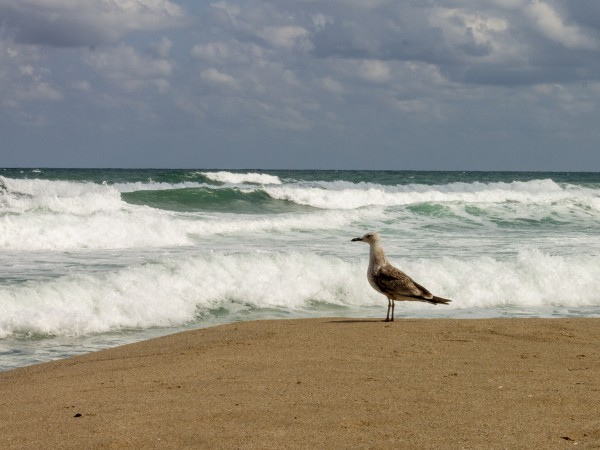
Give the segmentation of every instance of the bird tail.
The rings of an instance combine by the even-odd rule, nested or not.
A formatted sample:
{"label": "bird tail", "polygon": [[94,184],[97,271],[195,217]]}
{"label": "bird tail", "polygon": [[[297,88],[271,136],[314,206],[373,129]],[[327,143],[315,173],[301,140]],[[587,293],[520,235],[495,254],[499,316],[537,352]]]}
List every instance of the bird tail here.
{"label": "bird tail", "polygon": [[441,297],[433,296],[433,298],[428,301],[434,304],[448,304],[453,300],[443,298]]}

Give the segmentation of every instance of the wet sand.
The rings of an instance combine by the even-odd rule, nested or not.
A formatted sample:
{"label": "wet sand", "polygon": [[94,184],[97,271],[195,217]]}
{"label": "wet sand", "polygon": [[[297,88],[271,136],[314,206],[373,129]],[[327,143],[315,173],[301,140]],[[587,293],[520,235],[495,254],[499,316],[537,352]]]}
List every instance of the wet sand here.
{"label": "wet sand", "polygon": [[397,320],[393,324],[368,319],[316,319],[245,322],[177,334],[63,360],[0,373],[0,432],[2,448],[425,448],[600,448],[600,319]]}

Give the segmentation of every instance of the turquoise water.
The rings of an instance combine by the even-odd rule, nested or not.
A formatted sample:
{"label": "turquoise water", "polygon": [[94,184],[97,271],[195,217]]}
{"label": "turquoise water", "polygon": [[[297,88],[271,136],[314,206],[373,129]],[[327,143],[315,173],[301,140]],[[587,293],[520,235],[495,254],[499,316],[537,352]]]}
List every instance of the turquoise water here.
{"label": "turquoise water", "polygon": [[0,169],[0,370],[63,357],[183,330],[242,320],[321,316],[384,317],[387,301],[366,283],[368,246],[349,240],[371,230],[380,232],[389,259],[437,295],[455,300],[448,308],[420,304],[398,304],[396,317],[537,317],[600,316],[600,173],[420,172],[368,171],[287,171]]}

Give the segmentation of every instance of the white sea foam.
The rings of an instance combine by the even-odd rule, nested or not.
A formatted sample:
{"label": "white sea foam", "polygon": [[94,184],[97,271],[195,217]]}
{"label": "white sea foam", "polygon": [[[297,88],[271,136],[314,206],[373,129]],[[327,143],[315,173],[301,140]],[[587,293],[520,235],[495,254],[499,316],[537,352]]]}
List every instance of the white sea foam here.
{"label": "white sea foam", "polygon": [[177,225],[177,219],[174,214],[142,206],[130,205],[122,201],[118,190],[112,186],[84,183],[58,181],[7,179],[3,177],[2,182],[8,191],[0,196],[0,248],[24,250],[57,250],[121,248],[143,247],[162,245],[190,245],[191,239]]}
{"label": "white sea foam", "polygon": [[[108,209],[99,207],[99,202],[87,206],[89,214],[79,214],[85,204],[61,204],[61,209],[68,209],[68,213],[56,213],[56,204],[53,211],[43,211],[32,214],[0,214],[0,247],[12,250],[53,250],[108,249],[187,246],[214,235],[222,235],[267,232],[287,232],[295,230],[330,230],[346,226],[355,220],[367,218],[378,212],[364,211],[357,215],[344,211],[325,211],[299,215],[291,214],[269,215],[238,215],[232,214],[204,215],[192,213],[186,214],[127,204],[117,199]],[[83,203],[84,197],[77,197]],[[25,204],[31,200],[25,199]]]}
{"label": "white sea foam", "polygon": [[[368,248],[349,243],[351,238],[373,229],[382,233],[390,260],[436,294],[455,300],[447,308],[418,303],[398,303],[396,317],[483,317],[528,315],[537,316],[600,316],[600,238],[596,228],[600,217],[600,193],[594,180],[576,186],[544,179],[523,182],[390,185],[336,181],[270,179],[226,172],[222,181],[186,172],[171,183],[159,181],[128,181],[146,175],[108,174],[117,184],[0,177],[0,258],[6,270],[0,276],[0,337],[58,335],[63,339],[3,340],[16,361],[3,367],[26,364],[79,351],[84,340],[96,348],[109,342],[122,343],[139,333],[118,332],[134,328],[144,330],[144,337],[167,331],[156,327],[185,328],[255,318],[334,315],[385,317],[386,300],[366,282]],[[303,208],[267,199],[263,192],[276,199],[314,207]],[[126,192],[172,190],[174,192],[131,195]],[[53,350],[42,357],[37,350],[45,347]],[[11,351],[22,343],[29,351]],[[175,210],[152,207],[167,206],[172,202]],[[67,343],[57,354],[57,342]],[[44,169],[44,176],[58,176]],[[5,362],[13,357],[4,351]],[[16,176],[34,176],[27,171]]]}
{"label": "white sea foam", "polygon": [[0,176],[0,184],[5,187],[5,191],[0,196],[0,212],[21,213],[34,211],[60,213],[67,213],[77,215],[90,215],[102,211],[113,211],[121,209],[124,204],[117,189],[111,186],[77,182],[61,181],[53,181],[34,179],[11,179]]}
{"label": "white sea foam", "polygon": [[224,171],[218,171],[216,172],[201,172],[202,175],[211,180],[223,183],[234,184],[247,184],[272,185],[280,185],[282,182],[279,177],[273,175],[261,173],[235,173]]}
{"label": "white sea foam", "polygon": [[[176,188],[180,186],[153,182],[124,184],[119,186],[77,182],[0,178],[3,188],[0,192],[0,247],[18,250],[120,249],[124,248],[192,245],[207,236],[246,233],[333,230],[358,224],[396,221],[396,227],[412,227],[409,214],[397,212],[392,217],[380,206],[417,204],[424,202],[446,203],[455,215],[469,220],[486,221],[486,216],[473,216],[458,204],[482,205],[494,220],[538,220],[548,215],[547,205],[567,220],[594,224],[600,210],[600,198],[596,191],[574,186],[561,186],[549,180],[507,183],[456,183],[438,186],[415,185],[403,186],[386,186],[366,183],[322,182],[315,185],[291,185],[254,187],[249,190],[263,189],[272,197],[324,209],[318,212],[279,214],[207,214],[199,212],[183,213],[130,204],[121,199],[120,192],[136,190]],[[448,219],[442,218],[435,222],[440,225]]]}
{"label": "white sea foam", "polygon": [[[117,183],[110,185],[122,193],[126,193],[140,191],[152,191],[171,190],[193,188],[209,187],[206,183],[190,182],[171,183],[161,182],[148,181],[144,182],[137,182]],[[212,188],[215,186],[209,186]]]}
{"label": "white sea foam", "polygon": [[[336,257],[294,252],[278,253],[209,254],[127,268],[117,272],[68,275],[49,281],[38,281],[0,287],[0,338],[27,333],[50,335],[80,335],[124,329],[180,325],[203,318],[212,311],[235,304],[239,307],[255,309],[274,308],[301,314],[314,306],[316,302],[356,308],[381,305],[382,314],[386,303],[384,298],[371,289],[366,280],[366,257],[350,262]],[[600,306],[600,268],[593,258],[554,256],[531,249],[521,251],[516,258],[501,261],[489,258],[463,260],[448,258],[433,260],[400,260],[403,269],[433,292],[455,300],[442,311],[476,308],[569,306]],[[441,308],[419,303],[399,303],[397,313],[426,308],[439,313]]]}
{"label": "white sea foam", "polygon": [[191,245],[192,239],[187,235],[184,227],[178,226],[179,222],[170,215],[154,211],[150,214],[141,213],[133,214],[129,211],[118,211],[111,214],[104,213],[87,216],[80,216],[69,214],[38,214],[34,216],[0,216],[0,247],[13,250],[66,250],[89,249],[117,249],[142,247],[172,246]]}
{"label": "white sea foam", "polygon": [[341,181],[331,182],[320,182],[313,186],[304,184],[276,186],[267,186],[263,189],[273,198],[324,209],[354,209],[366,206],[398,206],[429,202],[443,203],[460,202],[475,204],[515,202],[525,204],[537,204],[546,205],[564,201],[578,202],[600,212],[600,199],[597,191],[575,186],[561,186],[551,180],[534,180],[526,182],[498,183],[453,183],[445,185],[401,185],[387,186],[370,183],[353,183]]}
{"label": "white sea foam", "polygon": [[[361,282],[350,283],[344,278],[349,265],[333,258],[324,260],[313,255],[289,255],[247,254],[243,255],[219,255],[147,265],[123,270],[117,273],[68,276],[48,282],[33,282],[22,285],[0,287],[0,303],[2,310],[0,317],[0,338],[19,333],[63,335],[78,335],[130,328],[141,328],[184,324],[213,309],[235,302],[251,307],[262,308],[277,307],[292,309],[306,307],[312,301],[344,302],[351,286],[364,290]],[[353,301],[360,301],[356,294]]]}
{"label": "white sea foam", "polygon": [[410,264],[410,270],[413,277],[424,282],[431,291],[457,299],[452,307],[467,308],[484,308],[508,306],[530,307],[561,306],[581,307],[586,306],[600,306],[600,267],[595,256],[578,256],[551,255],[532,248],[520,249],[514,258],[506,259],[497,259],[490,257],[480,257],[465,261],[446,257],[431,261],[417,261]]}

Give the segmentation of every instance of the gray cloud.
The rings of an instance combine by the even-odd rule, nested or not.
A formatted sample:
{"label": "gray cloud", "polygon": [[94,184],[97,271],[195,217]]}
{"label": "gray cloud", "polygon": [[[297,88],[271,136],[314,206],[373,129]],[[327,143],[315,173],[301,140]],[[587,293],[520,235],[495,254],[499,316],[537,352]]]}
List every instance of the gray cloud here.
{"label": "gray cloud", "polygon": [[435,6],[431,4],[392,9],[387,3],[379,9],[374,9],[368,17],[344,13],[344,18],[329,22],[315,37],[315,52],[317,56],[359,59],[376,59],[421,62],[436,65],[450,79],[457,82],[510,85],[576,81],[583,79],[599,79],[600,71],[590,60],[598,59],[600,44],[598,30],[575,22],[568,12],[561,16],[563,10],[539,1],[527,2],[513,2],[517,7],[509,9],[500,6],[501,2],[490,2],[487,8],[469,8],[468,1],[461,7],[447,7],[445,2]]}
{"label": "gray cloud", "polygon": [[74,2],[70,0],[21,0],[17,2],[9,0],[0,0],[0,15],[3,19],[3,26],[14,34],[16,40],[23,43],[59,47],[93,46],[116,42],[126,34],[135,31],[164,29],[180,23],[183,16],[183,8],[169,0],[148,0],[144,1],[116,0],[109,2],[101,0],[92,0],[84,2]]}
{"label": "gray cloud", "polygon": [[[598,9],[588,2],[543,0],[360,1],[356,0],[257,0],[200,2],[189,0],[96,0],[75,6],[71,0],[0,0],[1,27],[0,32],[0,127],[17,143],[33,128],[65,136],[73,127],[95,136],[91,140],[117,149],[122,142],[141,142],[151,147],[167,137],[180,144],[169,147],[175,155],[164,160],[158,150],[138,154],[172,164],[218,165],[229,158],[243,166],[334,165],[375,166],[385,161],[425,168],[479,168],[492,163],[501,168],[506,147],[542,146],[556,152],[565,146],[587,158],[597,139],[600,85],[600,20]],[[540,161],[539,155],[531,158],[531,165]],[[361,150],[370,146],[368,156]]]}

